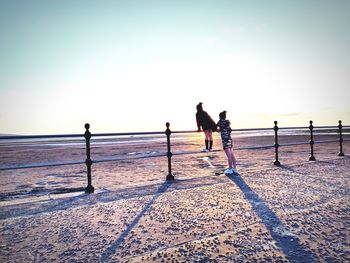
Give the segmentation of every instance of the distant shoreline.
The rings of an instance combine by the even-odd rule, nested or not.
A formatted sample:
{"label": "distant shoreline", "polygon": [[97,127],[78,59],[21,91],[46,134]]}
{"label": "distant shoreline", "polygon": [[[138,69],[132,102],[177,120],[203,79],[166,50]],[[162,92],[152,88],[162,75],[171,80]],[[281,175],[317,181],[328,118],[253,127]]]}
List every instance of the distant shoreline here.
{"label": "distant shoreline", "polygon": [[[100,136],[102,134],[110,135],[110,134],[114,137],[132,137],[136,136],[137,137],[141,136],[146,137],[158,136],[158,132],[160,137],[163,133],[162,131],[142,132],[135,132],[131,131],[129,132],[102,133],[96,133],[92,132],[92,136],[93,134]],[[233,129],[233,133],[253,133],[257,136],[264,135],[265,132],[269,133],[274,131],[273,127],[267,127],[265,128],[241,128]],[[69,135],[76,136],[80,133],[74,134],[23,134],[3,133],[0,133],[0,137],[13,136],[23,137],[28,136],[34,136],[38,137],[42,136],[43,137],[48,136],[52,137],[57,136],[57,137],[62,136],[67,136],[69,139]],[[309,133],[309,126],[304,127],[279,127],[279,133],[283,132],[288,134],[288,131],[290,131],[292,136],[295,132],[304,133]],[[326,128],[329,127],[333,127],[333,126],[314,126],[314,132],[321,133],[339,133],[339,129],[334,125],[335,128]],[[175,134],[179,134],[196,133],[196,131],[194,130],[179,131],[173,130],[172,137]],[[347,125],[343,125],[342,134],[350,134],[350,127]],[[155,133],[153,134],[146,134],[148,133]],[[0,138],[1,143],[2,138]],[[83,133],[80,134],[83,135]]]}

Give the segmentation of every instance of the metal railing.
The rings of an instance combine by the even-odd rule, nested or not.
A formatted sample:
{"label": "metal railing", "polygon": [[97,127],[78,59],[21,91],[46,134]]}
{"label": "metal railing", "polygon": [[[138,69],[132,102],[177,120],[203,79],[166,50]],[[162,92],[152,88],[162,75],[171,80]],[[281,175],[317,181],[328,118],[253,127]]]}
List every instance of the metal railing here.
{"label": "metal railing", "polygon": [[[41,135],[7,136],[0,136],[0,141],[9,140],[41,139],[64,138],[85,138],[86,152],[86,157],[85,161],[77,161],[55,162],[45,164],[41,163],[37,164],[19,165],[14,166],[0,167],[0,170],[8,170],[32,168],[56,166],[81,164],[85,164],[87,168],[87,186],[84,191],[87,193],[94,193],[94,188],[92,185],[92,174],[91,167],[93,163],[97,163],[124,160],[124,158],[108,158],[96,160],[91,160],[90,143],[91,137],[104,137],[127,136],[154,135],[166,135],[167,149],[166,153],[159,153],[146,156],[136,157],[127,159],[133,159],[159,157],[166,156],[168,160],[168,173],[165,180],[175,180],[174,176],[172,172],[172,166],[171,159],[173,155],[200,153],[197,151],[189,151],[173,154],[171,151],[171,134],[188,134],[197,133],[199,132],[194,130],[186,131],[170,131],[170,123],[167,122],[165,132],[143,132],[121,133],[103,133],[91,134],[89,123],[85,124],[85,134]],[[343,142],[348,140],[343,140],[343,128],[350,128],[350,126],[343,126],[340,120],[338,126],[320,126],[314,127],[311,120],[309,127],[277,127],[278,121],[273,122],[275,124],[273,128],[255,128],[233,129],[233,132],[266,131],[274,131],[274,144],[258,146],[239,147],[234,150],[255,149],[264,149],[275,148],[275,159],[273,164],[277,166],[281,165],[279,158],[279,147],[284,146],[303,145],[310,144],[310,154],[309,161],[315,161],[316,159],[314,155],[314,143],[320,143],[339,142],[339,151],[338,156],[344,156],[343,147]],[[310,138],[309,142],[296,142],[280,144],[278,142],[278,130],[298,130],[309,130]],[[339,134],[339,139],[333,140],[314,141],[313,133],[315,129],[321,130],[332,129]]]}

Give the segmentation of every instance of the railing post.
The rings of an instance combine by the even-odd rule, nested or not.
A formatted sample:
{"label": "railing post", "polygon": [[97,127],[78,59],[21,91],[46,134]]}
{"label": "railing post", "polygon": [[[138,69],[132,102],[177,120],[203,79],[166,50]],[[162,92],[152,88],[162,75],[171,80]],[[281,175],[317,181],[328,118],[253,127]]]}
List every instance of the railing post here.
{"label": "railing post", "polygon": [[337,121],[339,122],[338,129],[339,127],[339,137],[340,149],[340,153],[339,151],[338,156],[344,156],[342,142],[343,144],[342,131],[342,122],[341,120]]}
{"label": "railing post", "polygon": [[277,123],[279,122],[275,121],[274,122],[275,126],[274,127],[274,135],[275,141],[274,145],[275,149],[275,158],[274,165],[278,166],[280,165],[280,161],[278,159],[278,150],[279,146],[278,141],[278,132],[277,134],[279,127],[278,129]]}
{"label": "railing post", "polygon": [[309,161],[314,161],[317,159],[314,156],[314,150],[313,145],[314,147],[313,131],[314,127],[313,125],[313,121],[311,119],[309,123],[310,123],[309,130],[310,128],[310,142],[311,154],[309,158]]}
{"label": "railing post", "polygon": [[168,174],[166,178],[166,180],[174,180],[174,177],[172,173],[171,166],[171,159],[172,155],[171,151],[170,140],[171,130],[169,128],[170,124],[168,121],[166,124],[167,129],[166,129],[165,133],[167,137],[167,149],[168,167]]}
{"label": "railing post", "polygon": [[84,135],[86,142],[86,157],[87,157],[85,162],[87,167],[87,174],[88,184],[85,190],[86,193],[92,193],[94,192],[94,188],[91,183],[91,168],[92,162],[90,154],[90,142],[91,134],[89,130],[90,126],[87,122],[85,125],[85,128],[86,130]]}

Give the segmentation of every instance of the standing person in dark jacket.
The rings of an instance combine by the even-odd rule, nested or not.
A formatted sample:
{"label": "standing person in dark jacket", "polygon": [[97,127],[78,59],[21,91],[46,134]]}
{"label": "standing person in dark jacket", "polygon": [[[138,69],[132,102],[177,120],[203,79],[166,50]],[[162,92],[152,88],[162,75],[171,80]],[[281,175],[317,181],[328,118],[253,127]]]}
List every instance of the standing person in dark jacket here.
{"label": "standing person in dark jacket", "polygon": [[230,126],[230,121],[226,119],[226,111],[224,111],[219,114],[220,119],[218,123],[217,124],[219,128],[219,130],[221,134],[223,148],[226,154],[228,161],[229,167],[224,173],[227,175],[239,175],[239,174],[236,169],[236,161],[233,150],[233,146],[232,142],[231,133],[232,130]]}
{"label": "standing person in dark jacket", "polygon": [[202,106],[202,102],[200,102],[197,106],[196,120],[197,122],[198,132],[201,132],[201,127],[204,132],[205,136],[205,147],[204,151],[207,152],[212,151],[213,142],[212,131],[216,131],[217,127],[215,123],[208,113],[204,111]]}

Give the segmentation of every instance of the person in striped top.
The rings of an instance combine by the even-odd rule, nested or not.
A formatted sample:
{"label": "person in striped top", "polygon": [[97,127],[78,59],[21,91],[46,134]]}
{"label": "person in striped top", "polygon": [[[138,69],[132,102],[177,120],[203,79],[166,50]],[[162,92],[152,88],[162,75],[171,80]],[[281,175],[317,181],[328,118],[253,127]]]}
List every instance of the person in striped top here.
{"label": "person in striped top", "polygon": [[230,126],[230,121],[226,119],[226,111],[224,111],[219,114],[220,119],[217,124],[221,136],[223,148],[226,154],[228,161],[229,167],[225,172],[226,175],[239,175],[239,174],[236,169],[236,161],[233,150],[233,146],[232,142],[231,133],[232,130]]}

